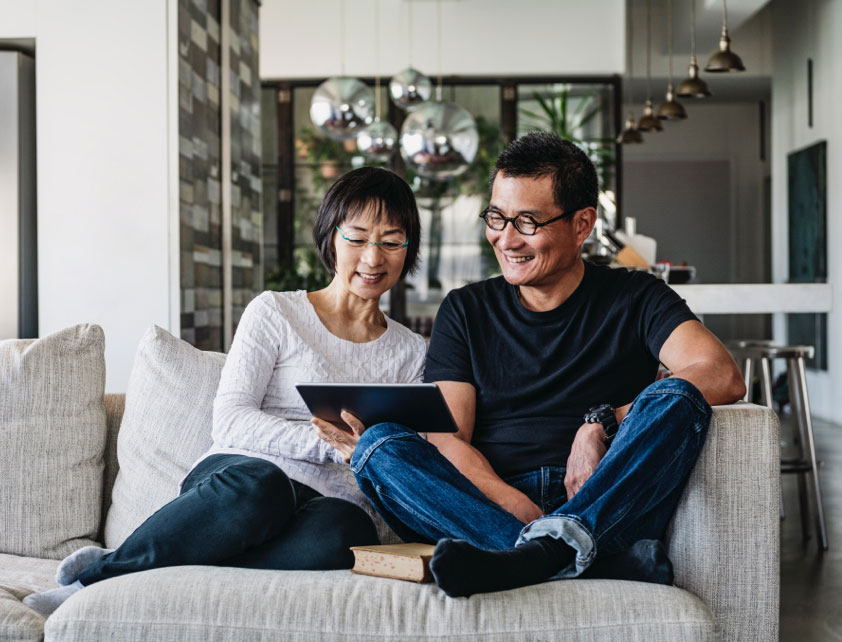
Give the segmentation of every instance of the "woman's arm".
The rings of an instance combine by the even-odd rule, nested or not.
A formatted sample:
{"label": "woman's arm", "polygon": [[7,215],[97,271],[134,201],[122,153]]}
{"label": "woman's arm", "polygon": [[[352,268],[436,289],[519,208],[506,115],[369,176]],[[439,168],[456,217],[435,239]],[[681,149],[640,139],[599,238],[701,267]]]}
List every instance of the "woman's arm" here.
{"label": "woman's arm", "polygon": [[282,347],[281,329],[285,322],[272,293],[266,292],[254,299],[243,313],[223,369],[213,408],[213,439],[217,446],[245,449],[273,456],[280,456],[317,463],[342,462],[341,456],[315,434],[309,421],[288,420],[262,411],[261,406]]}

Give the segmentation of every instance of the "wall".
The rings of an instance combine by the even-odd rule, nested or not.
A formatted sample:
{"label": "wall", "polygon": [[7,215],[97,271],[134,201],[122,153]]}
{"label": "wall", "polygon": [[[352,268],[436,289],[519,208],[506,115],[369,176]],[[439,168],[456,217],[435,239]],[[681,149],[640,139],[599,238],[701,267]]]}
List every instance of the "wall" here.
{"label": "wall", "polygon": [[169,232],[168,95],[168,0],[136,2],[105,0],[33,0],[29,2],[0,1],[0,39],[35,38],[36,46],[39,316],[41,336],[83,321],[100,324],[106,333],[107,390],[124,392],[138,341],[147,327],[154,323],[172,330]]}
{"label": "wall", "polygon": [[[842,122],[839,118],[839,106],[842,101],[842,84],[839,79],[842,68],[842,40],[837,36],[842,22],[842,4],[836,0],[774,0],[772,6],[775,49],[772,82],[773,145],[772,168],[772,197],[773,267],[775,282],[786,282],[788,275],[788,233],[787,154],[826,139],[828,146],[827,164],[828,280],[832,285],[836,311],[829,314],[829,372],[808,372],[808,383],[814,415],[838,422],[842,412],[842,342],[839,331],[842,320],[839,309],[842,298],[842,262],[839,249],[842,238],[842,183],[838,179],[842,170],[842,158],[838,152],[842,143]],[[807,126],[807,58],[813,58],[813,84],[814,90],[813,127]],[[786,341],[785,319],[780,315],[775,321],[775,339]]]}
{"label": "wall", "polygon": [[[754,283],[768,281],[768,223],[765,206],[764,181],[769,172],[769,162],[761,159],[760,103],[738,104],[715,104],[687,99],[682,102],[689,117],[683,121],[664,123],[664,132],[644,134],[644,144],[624,146],[624,164],[628,171],[624,185],[625,213],[638,219],[638,231],[662,240],[676,255],[666,256],[659,250],[659,258],[681,261],[691,257],[699,264],[698,281],[707,282]],[[728,318],[711,316],[704,321],[722,338],[762,338],[766,331],[763,320],[742,315]],[[723,186],[686,183],[689,194],[675,194],[671,203],[660,198],[670,192],[668,183],[674,183],[697,165],[700,177],[713,175],[711,163],[728,163],[727,184]],[[711,210],[723,195],[704,193],[715,188],[724,191],[727,216]],[[697,234],[692,232],[701,220],[708,223],[700,232],[708,234],[707,243],[698,243]],[[643,106],[636,105],[633,112],[639,117]],[[767,130],[766,151],[769,159]],[[703,246],[709,250],[699,255]]]}
{"label": "wall", "polygon": [[[441,5],[442,72],[447,75],[564,74],[613,74],[624,70],[625,0],[531,0],[527,5],[506,0],[442,0]],[[264,0],[261,9],[260,36],[261,78],[266,79],[324,77],[341,74],[340,0],[305,2],[301,0]],[[380,71],[386,78],[405,68],[409,60],[407,17],[410,3],[413,11],[412,65],[433,77],[439,73],[437,39],[436,2],[380,0],[381,41]],[[375,18],[375,0],[345,0],[345,73],[352,75],[374,75],[377,69],[374,38]]]}

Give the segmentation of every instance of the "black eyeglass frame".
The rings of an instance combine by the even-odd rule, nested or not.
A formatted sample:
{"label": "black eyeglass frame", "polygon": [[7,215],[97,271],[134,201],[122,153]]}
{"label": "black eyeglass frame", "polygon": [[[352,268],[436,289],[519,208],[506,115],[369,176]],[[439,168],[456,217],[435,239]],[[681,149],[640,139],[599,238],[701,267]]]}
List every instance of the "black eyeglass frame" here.
{"label": "black eyeglass frame", "polygon": [[[541,222],[536,221],[533,217],[527,214],[522,214],[515,217],[505,217],[499,212],[491,212],[487,206],[479,215],[485,222],[487,227],[495,231],[503,231],[510,221],[519,234],[528,236],[532,236],[536,234],[539,228],[572,215],[581,208],[577,208],[545,221]],[[525,232],[518,227],[517,220],[520,218],[529,218],[535,226],[535,230],[531,232]],[[503,220],[503,225],[499,230],[492,227],[488,219],[488,214],[494,214]]]}

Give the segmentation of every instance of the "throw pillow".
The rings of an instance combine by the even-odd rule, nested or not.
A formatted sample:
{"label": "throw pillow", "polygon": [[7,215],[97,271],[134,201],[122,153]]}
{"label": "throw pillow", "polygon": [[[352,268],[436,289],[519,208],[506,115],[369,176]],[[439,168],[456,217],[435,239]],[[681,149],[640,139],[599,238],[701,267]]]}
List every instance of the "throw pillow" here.
{"label": "throw pillow", "polygon": [[60,559],[82,546],[94,544],[100,521],[106,421],[103,401],[105,381],[104,336],[102,327],[83,323],[36,340],[0,340],[0,526],[0,552],[21,556]]}
{"label": "throw pillow", "polygon": [[127,388],[125,409],[118,437],[117,450],[119,469],[112,492],[112,501],[105,524],[105,545],[115,549],[150,515],[177,496],[180,483],[195,462],[212,444],[212,407],[225,359],[225,354],[201,351],[157,326],[153,326],[144,335],[138,348]]}

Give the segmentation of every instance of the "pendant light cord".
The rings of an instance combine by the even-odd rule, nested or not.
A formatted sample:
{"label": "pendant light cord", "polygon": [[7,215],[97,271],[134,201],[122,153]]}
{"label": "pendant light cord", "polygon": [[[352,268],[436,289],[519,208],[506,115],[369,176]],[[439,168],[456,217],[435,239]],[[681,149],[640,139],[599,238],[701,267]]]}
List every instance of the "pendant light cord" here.
{"label": "pendant light cord", "polygon": [[647,0],[647,100],[651,100],[651,0]]}
{"label": "pendant light cord", "polygon": [[341,76],[346,76],[345,59],[345,0],[340,0],[340,36]]}
{"label": "pendant light cord", "polygon": [[726,0],[723,0],[723,30],[727,32],[727,11]]}
{"label": "pendant light cord", "polygon": [[691,60],[695,62],[696,58],[696,12],[695,8],[696,0],[691,0]]}
{"label": "pendant light cord", "polygon": [[630,114],[633,100],[633,91],[632,87],[633,75],[633,64],[634,50],[632,45],[634,28],[633,30],[633,12],[628,4],[629,14],[629,19],[627,22],[628,44],[628,84],[626,92],[627,94],[628,107]]}
{"label": "pendant light cord", "polygon": [[380,86],[381,82],[380,75],[380,0],[375,0],[375,93],[374,97],[375,103],[375,120],[379,121],[381,116],[380,97]]}
{"label": "pendant light cord", "polygon": [[412,69],[413,47],[413,13],[412,2],[411,0],[407,0],[408,16],[408,35],[407,39],[408,47],[408,67]]}
{"label": "pendant light cord", "polygon": [[436,3],[437,39],[437,58],[438,72],[437,95],[437,99],[440,103],[442,100],[442,31],[441,8],[441,0],[437,0]]}
{"label": "pendant light cord", "polygon": [[672,0],[668,0],[668,39],[669,61],[669,85],[672,89],[673,81],[673,50],[672,15]]}

